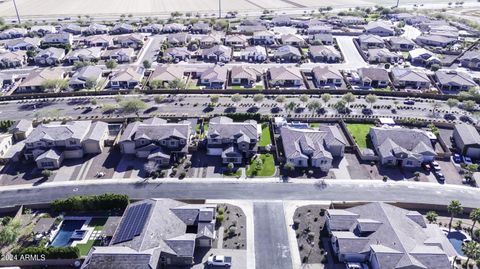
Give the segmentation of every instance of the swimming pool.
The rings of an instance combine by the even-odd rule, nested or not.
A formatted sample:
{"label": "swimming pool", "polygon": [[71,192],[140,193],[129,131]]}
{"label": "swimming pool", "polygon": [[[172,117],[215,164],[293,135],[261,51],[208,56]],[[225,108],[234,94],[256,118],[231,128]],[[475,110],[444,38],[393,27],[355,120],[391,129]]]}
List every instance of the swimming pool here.
{"label": "swimming pool", "polygon": [[71,238],[75,230],[79,230],[84,225],[85,221],[86,220],[64,220],[57,234],[54,239],[50,245],[51,246],[59,247],[68,246],[71,244]]}
{"label": "swimming pool", "polygon": [[466,235],[459,231],[451,231],[451,232],[446,234],[447,237],[450,242],[455,249],[458,254],[462,256],[465,256],[463,252],[462,247],[464,240],[467,239]]}

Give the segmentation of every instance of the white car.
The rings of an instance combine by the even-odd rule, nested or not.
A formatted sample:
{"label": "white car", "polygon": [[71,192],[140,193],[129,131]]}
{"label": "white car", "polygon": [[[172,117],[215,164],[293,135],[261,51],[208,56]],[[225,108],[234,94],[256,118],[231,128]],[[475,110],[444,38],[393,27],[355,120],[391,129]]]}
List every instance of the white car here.
{"label": "white car", "polygon": [[344,268],[349,269],[369,269],[368,265],[364,264],[365,263],[351,262],[346,262],[345,265],[346,267]]}
{"label": "white car", "polygon": [[212,256],[208,257],[207,263],[208,265],[217,266],[231,266],[232,257],[221,255],[214,255],[216,256]]}

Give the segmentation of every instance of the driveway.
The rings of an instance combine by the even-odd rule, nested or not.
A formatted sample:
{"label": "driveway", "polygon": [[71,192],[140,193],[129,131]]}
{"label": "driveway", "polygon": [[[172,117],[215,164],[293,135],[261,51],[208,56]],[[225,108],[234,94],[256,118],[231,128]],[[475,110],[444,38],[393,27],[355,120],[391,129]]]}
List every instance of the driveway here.
{"label": "driveway", "polygon": [[292,269],[292,263],[285,219],[283,204],[282,202],[254,202],[254,209],[255,245],[256,269],[267,269],[271,268],[280,269]]}
{"label": "driveway", "polygon": [[336,36],[337,43],[343,54],[345,61],[344,67],[348,69],[355,69],[363,67],[365,67],[368,65],[364,60],[358,51],[353,42],[354,37],[350,36]]}
{"label": "driveway", "polygon": [[195,269],[199,269],[210,268],[208,269],[225,268],[225,267],[221,266],[209,266],[206,264],[208,257],[216,255],[223,255],[232,257],[232,263],[231,267],[226,268],[232,269],[242,269],[246,268],[246,261],[247,259],[246,250],[228,249],[218,249],[214,248],[210,249],[200,248],[195,251],[195,264],[190,268]]}

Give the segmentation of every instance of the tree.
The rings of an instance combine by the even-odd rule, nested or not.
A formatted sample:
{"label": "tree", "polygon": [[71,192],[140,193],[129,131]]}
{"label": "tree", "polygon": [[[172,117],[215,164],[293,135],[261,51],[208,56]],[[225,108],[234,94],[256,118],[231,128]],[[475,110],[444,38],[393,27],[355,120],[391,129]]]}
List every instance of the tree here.
{"label": "tree", "polygon": [[234,164],[230,162],[231,163],[228,163],[227,167],[229,171],[232,171],[234,168]]}
{"label": "tree", "polygon": [[438,214],[434,211],[428,211],[426,215],[426,219],[430,222],[428,223],[435,223],[437,220]]}
{"label": "tree", "polygon": [[468,111],[473,110],[476,106],[476,102],[472,100],[466,100],[462,102],[462,105],[463,109],[464,109]]}
{"label": "tree", "polygon": [[146,174],[151,175],[159,170],[159,168],[160,168],[158,163],[154,161],[150,161],[144,164],[144,170],[148,173]]}
{"label": "tree", "polygon": [[112,70],[118,66],[118,65],[117,61],[113,60],[113,59],[109,60],[105,63],[105,64],[108,69]]}
{"label": "tree", "polygon": [[309,100],[309,96],[305,95],[301,95],[299,98],[299,100],[303,103],[307,103]]}
{"label": "tree", "polygon": [[11,220],[8,224],[3,227],[3,228],[0,232],[0,245],[10,245],[16,242],[20,234],[20,230],[21,226],[20,222],[17,220]]}
{"label": "tree", "polygon": [[286,100],[287,99],[283,96],[277,96],[275,100],[276,104],[277,102],[277,108],[278,106],[278,105],[284,103]]}
{"label": "tree", "polygon": [[143,62],[143,66],[146,70],[147,69],[151,68],[152,64],[149,62],[151,61],[145,60]]}
{"label": "tree", "polygon": [[44,81],[43,81],[41,85],[44,89],[48,91],[63,90],[67,89],[69,85],[67,81],[66,80],[58,79],[48,79]]}
{"label": "tree", "polygon": [[292,162],[288,162],[284,164],[284,169],[290,172],[294,171],[295,167],[294,164],[290,163]]}
{"label": "tree", "polygon": [[446,102],[448,107],[450,108],[450,110],[455,107],[457,107],[459,103],[458,99],[453,98],[449,98]]}
{"label": "tree", "polygon": [[470,241],[463,244],[462,249],[464,253],[467,258],[466,264],[468,265],[470,260],[471,259],[475,260],[480,259],[480,244],[474,241]]}
{"label": "tree", "polygon": [[146,103],[141,100],[137,98],[133,98],[121,102],[120,105],[120,106],[125,113],[133,113],[138,114],[139,111],[146,108],[147,107]]}
{"label": "tree", "polygon": [[321,97],[322,101],[326,104],[330,101],[331,97],[332,96],[328,93],[325,93],[321,95]]}
{"label": "tree", "polygon": [[52,176],[53,174],[53,172],[47,169],[44,169],[41,173],[43,177],[48,178]]}
{"label": "tree", "polygon": [[476,208],[478,209],[474,209],[471,211],[469,216],[473,223],[472,226],[471,231],[471,235],[473,235],[474,230],[476,223],[480,221],[480,208]]}
{"label": "tree", "polygon": [[430,68],[431,70],[435,72],[436,70],[437,72],[440,68],[440,65],[436,64],[432,64]]}
{"label": "tree", "polygon": [[337,101],[334,105],[334,108],[340,113],[344,112],[346,108],[346,101],[342,99],[342,100]]}
{"label": "tree", "polygon": [[257,172],[261,170],[262,170],[263,166],[263,162],[261,158],[257,158],[254,163],[255,167],[255,171]]}
{"label": "tree", "polygon": [[240,94],[237,93],[237,94],[232,95],[231,97],[231,101],[235,103],[236,104],[240,102],[243,98]]}
{"label": "tree", "polygon": [[314,100],[310,101],[307,105],[308,110],[311,111],[315,111],[315,112],[319,110],[320,109],[322,105],[321,104],[318,100]]}
{"label": "tree", "polygon": [[347,106],[351,105],[349,104],[355,102],[356,98],[356,97],[353,93],[349,92],[347,93],[346,94],[342,96],[342,100],[344,100],[346,102]]}
{"label": "tree", "polygon": [[160,80],[153,80],[149,82],[150,89],[151,88],[155,90],[161,88],[163,86],[163,82]]}
{"label": "tree", "polygon": [[262,94],[255,94],[253,97],[253,101],[257,103],[259,103],[263,101],[264,99],[264,95]]}
{"label": "tree", "polygon": [[478,171],[478,169],[479,165],[473,163],[468,165],[464,168],[467,170],[467,174],[471,176],[474,172]]}
{"label": "tree", "polygon": [[97,99],[94,98],[90,100],[90,103],[95,106],[96,104],[97,106],[98,101],[97,103]]}
{"label": "tree", "polygon": [[165,98],[161,95],[155,95],[154,98],[155,103],[158,104],[162,103],[164,99]]}
{"label": "tree", "polygon": [[210,102],[213,104],[217,104],[219,100],[219,96],[217,95],[212,95],[210,98]]}
{"label": "tree", "polygon": [[370,104],[370,108],[372,108],[373,105],[376,101],[377,103],[378,97],[376,95],[372,94],[368,94],[365,98],[365,101]]}
{"label": "tree", "polygon": [[186,87],[186,83],[182,80],[177,78],[177,79],[174,80],[169,82],[168,84],[168,88],[173,89],[185,89]]}
{"label": "tree", "polygon": [[292,111],[296,108],[297,104],[293,101],[291,101],[285,105],[285,109],[288,113],[288,111]]}
{"label": "tree", "polygon": [[432,113],[435,115],[438,110],[439,109],[440,109],[442,105],[441,104],[441,103],[434,101],[432,104]]}
{"label": "tree", "polygon": [[88,89],[94,89],[97,85],[97,83],[95,79],[93,78],[87,78],[85,81],[85,88]]}
{"label": "tree", "polygon": [[460,202],[461,201],[456,200],[452,200],[448,206],[447,209],[450,214],[451,217],[449,223],[449,233],[451,230],[451,224],[452,226],[453,219],[456,215],[461,214],[463,211],[463,207]]}

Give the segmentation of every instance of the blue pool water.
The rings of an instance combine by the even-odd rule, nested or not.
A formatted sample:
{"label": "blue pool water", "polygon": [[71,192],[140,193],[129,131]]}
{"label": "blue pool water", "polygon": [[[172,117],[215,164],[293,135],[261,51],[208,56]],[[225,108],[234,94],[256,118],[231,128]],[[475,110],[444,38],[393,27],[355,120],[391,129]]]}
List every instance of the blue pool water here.
{"label": "blue pool water", "polygon": [[85,220],[64,220],[62,224],[59,231],[50,245],[50,246],[61,247],[70,245],[71,241],[71,237],[73,234],[75,230],[81,229],[81,228],[85,222]]}
{"label": "blue pool water", "polygon": [[466,236],[462,233],[458,231],[452,231],[446,235],[448,239],[459,255],[464,256],[465,256],[463,252],[462,247],[463,242],[466,238]]}

